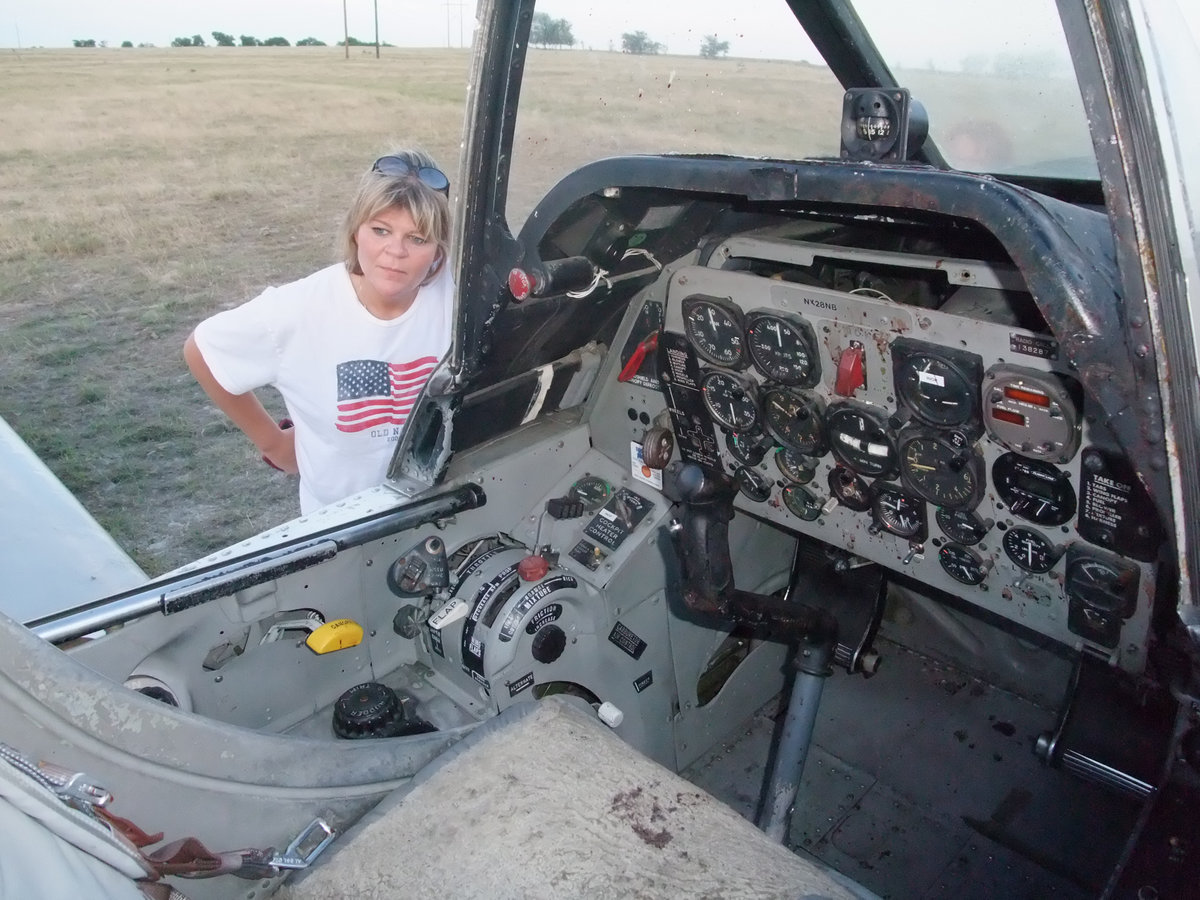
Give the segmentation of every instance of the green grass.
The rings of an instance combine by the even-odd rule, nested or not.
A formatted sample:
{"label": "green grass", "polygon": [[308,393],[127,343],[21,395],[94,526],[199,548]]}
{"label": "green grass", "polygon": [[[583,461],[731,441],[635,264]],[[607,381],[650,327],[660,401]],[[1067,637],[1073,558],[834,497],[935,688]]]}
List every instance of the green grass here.
{"label": "green grass", "polygon": [[[296,515],[296,483],[265,466],[243,436],[214,409],[187,372],[181,357],[182,340],[201,318],[334,261],[333,232],[360,171],[378,152],[398,143],[416,143],[430,150],[453,176],[457,162],[468,61],[467,51],[389,50],[382,59],[344,58],[336,48],[207,50],[78,50],[11,53],[0,56],[5,101],[0,111],[0,413],[146,570],[159,573]],[[266,391],[267,407],[282,415],[279,399]]]}

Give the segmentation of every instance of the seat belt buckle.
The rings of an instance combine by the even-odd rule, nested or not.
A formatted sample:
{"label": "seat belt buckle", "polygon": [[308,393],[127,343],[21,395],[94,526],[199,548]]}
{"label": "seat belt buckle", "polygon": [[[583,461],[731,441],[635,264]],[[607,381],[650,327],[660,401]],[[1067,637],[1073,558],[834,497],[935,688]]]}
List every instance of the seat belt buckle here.
{"label": "seat belt buckle", "polygon": [[289,845],[283,853],[272,856],[267,864],[282,869],[295,870],[308,868],[334,839],[336,833],[322,818],[317,818],[304,829]]}

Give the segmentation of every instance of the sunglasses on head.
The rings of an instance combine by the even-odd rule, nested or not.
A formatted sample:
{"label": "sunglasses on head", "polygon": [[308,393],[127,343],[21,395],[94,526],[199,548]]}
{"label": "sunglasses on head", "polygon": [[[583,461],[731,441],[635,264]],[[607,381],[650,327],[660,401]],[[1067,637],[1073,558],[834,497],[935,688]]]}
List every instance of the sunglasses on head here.
{"label": "sunglasses on head", "polygon": [[397,156],[382,156],[374,162],[372,170],[385,176],[396,177],[412,175],[418,178],[425,185],[448,196],[449,190],[449,181],[446,175],[437,168],[428,166],[415,166],[405,159]]}

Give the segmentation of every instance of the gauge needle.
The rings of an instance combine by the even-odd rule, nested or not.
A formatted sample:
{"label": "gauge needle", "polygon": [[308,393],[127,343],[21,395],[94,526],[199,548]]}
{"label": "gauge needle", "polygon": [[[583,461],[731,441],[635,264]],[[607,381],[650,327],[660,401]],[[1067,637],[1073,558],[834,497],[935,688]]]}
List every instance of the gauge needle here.
{"label": "gauge needle", "polygon": [[922,471],[934,471],[936,467],[927,465],[915,463],[910,462],[910,467],[917,470]]}

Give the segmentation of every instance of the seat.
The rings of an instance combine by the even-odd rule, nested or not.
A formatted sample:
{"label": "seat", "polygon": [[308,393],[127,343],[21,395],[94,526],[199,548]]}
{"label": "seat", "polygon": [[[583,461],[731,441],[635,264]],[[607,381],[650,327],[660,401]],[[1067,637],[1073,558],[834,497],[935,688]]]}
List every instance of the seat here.
{"label": "seat", "polygon": [[411,783],[387,798],[313,867],[282,889],[280,896],[292,900],[372,899],[401,897],[495,898],[633,897],[652,898],[869,898],[875,895],[775,843],[723,803],[625,744],[588,710],[567,697],[554,697],[511,707],[418,773]]}

